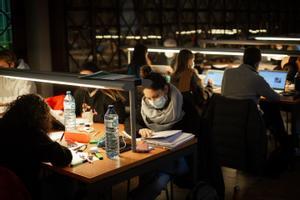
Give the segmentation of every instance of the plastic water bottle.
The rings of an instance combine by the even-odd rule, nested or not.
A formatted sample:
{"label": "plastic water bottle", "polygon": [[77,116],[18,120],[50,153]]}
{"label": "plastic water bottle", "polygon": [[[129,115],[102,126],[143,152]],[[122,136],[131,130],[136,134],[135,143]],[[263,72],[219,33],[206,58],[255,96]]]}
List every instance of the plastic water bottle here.
{"label": "plastic water bottle", "polygon": [[297,72],[294,78],[295,91],[296,90],[298,92],[300,92],[300,73],[298,72]]}
{"label": "plastic water bottle", "polygon": [[64,119],[65,131],[71,131],[76,130],[76,121],[75,104],[75,100],[71,94],[70,90],[69,92],[68,90],[64,99]]}
{"label": "plastic water bottle", "polygon": [[115,159],[119,158],[119,143],[118,124],[119,126],[118,116],[115,110],[113,105],[109,105],[108,108],[108,109],[104,117],[105,131],[105,146],[107,157],[111,159]]}

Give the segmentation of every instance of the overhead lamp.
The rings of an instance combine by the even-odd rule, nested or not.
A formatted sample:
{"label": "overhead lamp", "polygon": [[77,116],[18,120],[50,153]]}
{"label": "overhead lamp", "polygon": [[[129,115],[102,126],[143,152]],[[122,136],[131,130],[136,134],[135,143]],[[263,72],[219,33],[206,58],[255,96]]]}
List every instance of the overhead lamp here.
{"label": "overhead lamp", "polygon": [[[243,56],[244,51],[242,50],[244,49],[227,49],[209,48],[190,48],[190,50],[194,53],[199,53],[207,55],[217,55],[236,56]],[[185,47],[179,48],[166,48],[160,47],[154,48],[150,47],[152,48],[148,48],[148,52],[167,53],[178,53]],[[262,51],[262,56],[265,57],[275,57],[278,59],[280,59],[287,56],[295,55],[295,52],[292,52],[292,54],[288,54],[288,51],[284,51],[283,53],[280,53],[280,51],[274,53],[269,51]],[[127,48],[129,52],[134,50],[134,48],[130,48]]]}
{"label": "overhead lamp", "polygon": [[135,116],[136,110],[135,103],[136,99],[135,88],[136,83],[134,79],[132,80],[111,80],[95,79],[91,79],[79,78],[77,74],[66,73],[46,72],[27,70],[0,68],[0,77],[10,78],[15,79],[32,81],[44,83],[58,84],[74,86],[87,87],[105,89],[111,89],[129,91],[130,113],[130,122],[132,141],[131,139],[132,146],[132,150],[136,152],[136,114]]}

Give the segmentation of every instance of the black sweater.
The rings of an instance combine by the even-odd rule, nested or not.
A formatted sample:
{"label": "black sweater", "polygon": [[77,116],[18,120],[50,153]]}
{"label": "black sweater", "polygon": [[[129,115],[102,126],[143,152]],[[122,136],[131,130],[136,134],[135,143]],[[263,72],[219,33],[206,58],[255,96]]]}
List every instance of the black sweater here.
{"label": "black sweater", "polygon": [[41,168],[43,162],[49,162],[54,165],[59,166],[65,166],[69,164],[72,159],[72,155],[70,150],[51,140],[46,133],[40,131],[34,130],[25,130],[19,127],[5,127],[1,121],[0,122],[1,131],[0,150],[1,154],[0,165],[7,167],[11,170],[22,180],[34,199],[38,199],[39,191],[39,175]]}
{"label": "black sweater", "polygon": [[85,103],[90,106],[92,106],[90,107],[98,113],[94,116],[94,122],[99,122],[103,123],[105,113],[108,107],[108,105],[114,105],[115,110],[117,113],[119,117],[119,123],[124,123],[126,116],[125,110],[125,106],[121,100],[119,98],[117,101],[113,101],[111,98],[104,94],[100,91],[97,91],[95,95],[91,97],[90,98],[89,93],[87,89],[83,88],[79,88],[74,92],[74,96],[76,104],[76,114],[77,116],[81,115],[82,111],[82,104]]}

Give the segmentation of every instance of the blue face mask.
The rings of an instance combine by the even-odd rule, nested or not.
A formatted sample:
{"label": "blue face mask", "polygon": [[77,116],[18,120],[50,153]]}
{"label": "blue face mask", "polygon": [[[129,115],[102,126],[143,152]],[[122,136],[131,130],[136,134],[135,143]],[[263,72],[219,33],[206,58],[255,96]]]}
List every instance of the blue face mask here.
{"label": "blue face mask", "polygon": [[149,104],[155,108],[158,109],[162,109],[165,105],[167,101],[167,97],[166,96],[163,96],[159,97],[154,100],[149,100]]}

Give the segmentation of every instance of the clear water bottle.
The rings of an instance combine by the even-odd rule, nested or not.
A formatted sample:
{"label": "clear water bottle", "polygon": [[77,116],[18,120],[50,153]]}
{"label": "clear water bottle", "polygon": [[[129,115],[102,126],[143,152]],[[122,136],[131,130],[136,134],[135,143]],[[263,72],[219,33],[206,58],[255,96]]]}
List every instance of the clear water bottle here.
{"label": "clear water bottle", "polygon": [[71,131],[76,130],[76,121],[75,104],[75,100],[71,94],[70,90],[69,92],[68,90],[64,99],[64,119],[65,131]]}
{"label": "clear water bottle", "polygon": [[108,108],[108,109],[104,117],[105,131],[105,146],[107,157],[111,159],[117,159],[119,156],[119,143],[118,124],[119,126],[118,116],[115,110],[113,105],[109,105]]}

